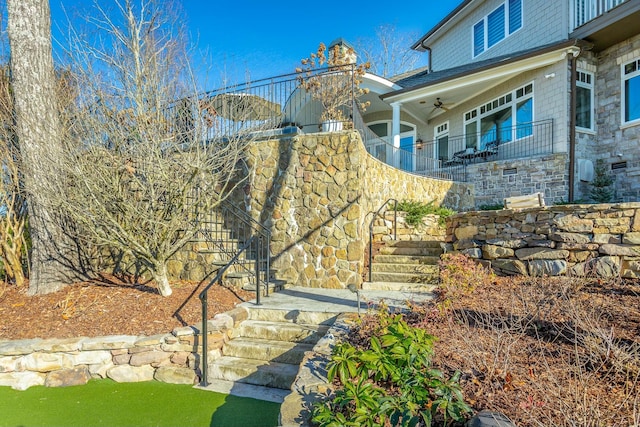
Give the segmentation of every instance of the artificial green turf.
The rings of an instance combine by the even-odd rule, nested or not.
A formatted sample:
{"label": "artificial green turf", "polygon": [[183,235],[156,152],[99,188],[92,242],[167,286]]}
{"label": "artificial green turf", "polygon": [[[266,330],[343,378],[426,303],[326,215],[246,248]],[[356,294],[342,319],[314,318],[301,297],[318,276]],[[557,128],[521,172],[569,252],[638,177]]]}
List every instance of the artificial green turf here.
{"label": "artificial green turf", "polygon": [[60,388],[32,387],[24,391],[17,391],[7,387],[0,387],[0,426],[24,427],[45,426],[83,427],[102,426],[175,426],[266,427],[278,425],[279,404],[247,398],[242,398],[196,389],[189,385],[174,385],[155,381],[134,383],[117,383],[110,380],[92,380],[86,385]]}

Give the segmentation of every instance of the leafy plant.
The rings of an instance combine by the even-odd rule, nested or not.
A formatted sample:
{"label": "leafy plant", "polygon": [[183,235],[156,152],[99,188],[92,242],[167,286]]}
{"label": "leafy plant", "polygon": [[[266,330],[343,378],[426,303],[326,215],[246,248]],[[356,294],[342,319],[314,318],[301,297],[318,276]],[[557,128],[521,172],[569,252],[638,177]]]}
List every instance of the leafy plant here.
{"label": "leafy plant", "polygon": [[439,216],[438,222],[440,225],[444,225],[445,219],[450,216],[456,213],[456,212],[448,208],[437,205],[432,201],[426,204],[418,201],[411,201],[405,200],[397,204],[397,210],[402,211],[407,213],[406,218],[407,224],[414,226],[421,224],[424,217],[431,214]]}
{"label": "leafy plant", "polygon": [[459,384],[460,374],[456,373],[448,380],[441,371],[431,368],[431,358],[436,337],[427,333],[424,329],[409,325],[400,314],[390,314],[378,311],[377,317],[380,328],[373,333],[365,347],[357,348],[347,341],[335,346],[328,368],[328,379],[335,384],[335,391],[329,400],[315,404],[313,411],[313,421],[322,427],[345,426],[415,426],[421,421],[429,426],[435,418],[441,419],[444,425],[465,420],[471,409],[465,402]]}
{"label": "leafy plant", "polygon": [[504,207],[503,203],[495,203],[491,204],[484,204],[479,206],[478,209],[484,211],[496,210],[500,210],[504,208]]}

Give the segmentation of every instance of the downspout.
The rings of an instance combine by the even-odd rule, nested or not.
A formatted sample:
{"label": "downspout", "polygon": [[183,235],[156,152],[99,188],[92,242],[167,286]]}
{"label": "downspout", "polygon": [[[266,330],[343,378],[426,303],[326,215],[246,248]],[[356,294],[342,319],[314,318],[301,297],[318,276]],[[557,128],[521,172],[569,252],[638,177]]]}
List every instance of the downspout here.
{"label": "downspout", "polygon": [[576,134],[575,127],[576,105],[576,89],[577,67],[577,58],[581,51],[576,52],[578,53],[569,53],[570,73],[570,87],[569,138],[569,185],[568,202],[571,203],[574,201],[575,169],[575,158]]}

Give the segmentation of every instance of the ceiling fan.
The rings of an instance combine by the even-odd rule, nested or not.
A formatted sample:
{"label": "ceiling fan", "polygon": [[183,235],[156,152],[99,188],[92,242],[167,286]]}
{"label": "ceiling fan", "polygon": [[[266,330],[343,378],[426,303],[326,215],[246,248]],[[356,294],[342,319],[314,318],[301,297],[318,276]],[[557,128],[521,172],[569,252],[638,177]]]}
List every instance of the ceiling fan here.
{"label": "ceiling fan", "polygon": [[445,111],[449,111],[449,108],[444,105],[444,104],[439,97],[438,97],[434,103],[434,107],[432,111],[432,113],[437,110],[440,109],[444,110]]}

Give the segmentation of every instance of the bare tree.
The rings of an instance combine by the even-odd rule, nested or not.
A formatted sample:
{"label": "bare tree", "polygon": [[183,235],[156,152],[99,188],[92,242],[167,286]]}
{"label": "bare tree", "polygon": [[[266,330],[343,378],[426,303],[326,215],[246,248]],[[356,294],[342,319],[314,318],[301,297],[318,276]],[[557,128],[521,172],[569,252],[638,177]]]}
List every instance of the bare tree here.
{"label": "bare tree", "polygon": [[8,22],[7,28],[11,53],[11,85],[13,92],[13,105],[15,117],[15,133],[19,144],[22,161],[22,170],[28,200],[30,233],[32,244],[29,293],[40,294],[55,291],[76,278],[76,273],[70,262],[70,243],[60,228],[55,227],[54,215],[46,202],[47,185],[59,177],[58,164],[50,160],[62,158],[61,136],[52,55],[49,4],[47,0],[7,0]]}
{"label": "bare tree", "polygon": [[235,132],[220,136],[221,130],[228,130],[229,119],[220,116],[222,98],[198,97],[189,66],[188,51],[176,17],[168,12],[171,8],[170,2],[122,0],[114,2],[117,11],[106,11],[95,2],[96,14],[87,21],[96,30],[90,38],[71,30],[69,53],[79,92],[75,106],[66,110],[66,155],[60,163],[66,180],[55,182],[50,192],[57,195],[55,206],[74,224],[78,239],[103,247],[114,248],[131,256],[150,271],[162,295],[167,296],[172,293],[167,274],[167,262],[198,230],[198,213],[211,211],[229,192],[237,164],[242,161],[243,147],[251,138],[249,131],[254,131],[265,123],[248,117],[233,117]]}
{"label": "bare tree", "polygon": [[388,24],[379,26],[375,31],[375,37],[359,39],[355,44],[357,54],[362,58],[362,62],[367,62],[371,64],[370,72],[383,77],[391,77],[414,69],[421,58],[421,54],[410,49],[410,45],[418,38],[419,34],[407,33],[399,33],[394,25]]}
{"label": "bare tree", "polygon": [[15,133],[12,97],[10,87],[8,67],[0,67],[0,252],[6,280],[14,282],[18,286],[22,286],[25,281],[24,263],[26,244],[25,236],[27,220],[27,207],[24,189],[20,154]]}

